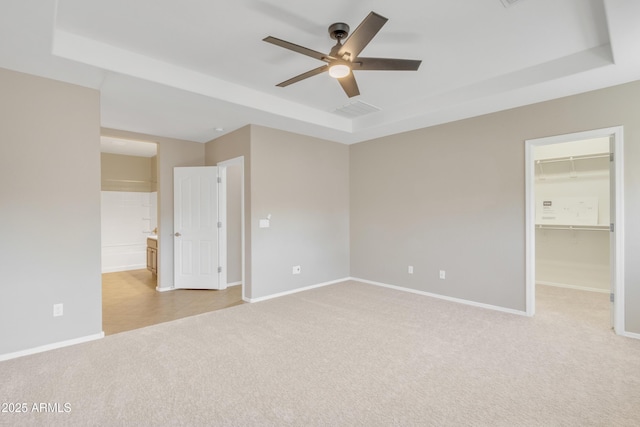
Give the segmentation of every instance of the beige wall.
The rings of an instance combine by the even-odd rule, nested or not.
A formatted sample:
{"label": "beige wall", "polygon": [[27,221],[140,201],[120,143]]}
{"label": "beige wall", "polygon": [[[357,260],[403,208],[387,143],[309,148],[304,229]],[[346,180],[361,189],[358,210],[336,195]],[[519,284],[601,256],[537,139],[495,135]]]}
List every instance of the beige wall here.
{"label": "beige wall", "polygon": [[158,287],[162,289],[171,289],[174,283],[173,226],[173,167],[190,166],[204,166],[205,145],[200,143],[118,130],[103,128],[102,135],[106,136],[158,143],[157,167],[158,189],[158,204],[159,208],[158,219]]}
{"label": "beige wall", "polygon": [[[523,165],[513,161],[514,157],[524,159],[524,146],[511,143],[511,137],[495,138],[496,129],[487,129],[469,123],[440,126],[351,146],[351,275],[360,278],[513,309],[522,309],[524,304],[524,243],[512,245],[524,236],[524,184]],[[439,270],[446,270],[447,280],[438,280]],[[414,275],[407,274],[409,264],[414,267]]]}
{"label": "beige wall", "polygon": [[[518,310],[525,310],[525,225],[524,140],[615,126],[624,125],[625,214],[626,224],[625,246],[626,324],[629,332],[640,333],[640,264],[636,261],[640,258],[640,163],[640,81],[624,85],[365,142],[350,146],[351,206],[351,275],[356,277]],[[447,280],[438,279],[439,269],[447,270]],[[407,274],[407,265],[414,265],[414,275]]]}
{"label": "beige wall", "polygon": [[[252,250],[252,281],[253,289],[252,298],[258,298],[317,284],[349,277],[349,148],[345,145],[259,126],[251,126],[251,162]],[[271,228],[259,228],[259,220],[271,214]],[[302,275],[292,275],[292,266],[301,265]]]}
{"label": "beige wall", "polygon": [[[100,257],[100,117],[98,91],[6,70],[0,69],[0,192],[0,334],[0,356],[50,344],[96,336],[102,332]],[[62,317],[53,318],[53,304],[63,303],[64,313]]]}
{"label": "beige wall", "polygon": [[[207,144],[207,165],[213,165],[222,161],[244,156],[245,175],[245,297],[254,299],[348,277],[349,273],[348,208],[349,201],[348,176],[348,146],[323,140],[258,126],[248,126]],[[259,228],[259,219],[263,219],[272,214],[271,228]],[[302,275],[292,275],[293,265],[302,266]]]}
{"label": "beige wall", "polygon": [[106,153],[101,153],[101,185],[102,191],[149,192],[156,191],[156,179],[155,175],[157,168],[153,165],[156,160],[155,155],[153,158]]}

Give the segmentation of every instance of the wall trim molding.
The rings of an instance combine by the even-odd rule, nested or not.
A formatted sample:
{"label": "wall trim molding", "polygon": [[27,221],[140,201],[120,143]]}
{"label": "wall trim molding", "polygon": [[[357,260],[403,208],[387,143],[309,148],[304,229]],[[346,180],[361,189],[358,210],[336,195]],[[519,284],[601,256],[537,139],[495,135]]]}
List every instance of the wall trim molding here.
{"label": "wall trim molding", "polygon": [[100,333],[74,339],[63,341],[20,351],[0,355],[0,362],[16,358],[48,351],[65,347],[101,339],[105,336],[104,332],[100,332]]}
{"label": "wall trim molding", "polygon": [[227,285],[225,286],[230,287],[240,285],[242,285],[242,281],[236,281],[238,282],[227,283]]}
{"label": "wall trim molding", "polygon": [[640,340],[640,334],[637,333],[627,332],[626,331],[622,334],[621,335],[628,338],[636,339]]}
{"label": "wall trim molding", "polygon": [[135,265],[120,266],[110,267],[104,268],[101,272],[102,274],[106,273],[110,273],[128,271],[146,269],[146,264],[137,264]]}
{"label": "wall trim molding", "polygon": [[350,280],[357,281],[368,284],[416,294],[461,304],[482,308],[498,311],[521,316],[527,316],[527,312],[488,304],[437,294],[404,287],[377,282],[355,277],[351,277]]}
{"label": "wall trim molding", "polygon": [[348,277],[343,278],[318,284],[279,293],[269,295],[262,297],[254,298],[250,298],[242,297],[243,301],[250,303],[260,302],[263,301],[297,293],[313,289],[331,285],[348,281],[350,278]]}

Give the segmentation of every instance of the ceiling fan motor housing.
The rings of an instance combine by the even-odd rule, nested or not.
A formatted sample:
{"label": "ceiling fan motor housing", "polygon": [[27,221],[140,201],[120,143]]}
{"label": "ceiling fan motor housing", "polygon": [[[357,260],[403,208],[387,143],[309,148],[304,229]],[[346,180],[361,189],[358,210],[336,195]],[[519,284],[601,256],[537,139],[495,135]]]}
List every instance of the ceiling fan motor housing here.
{"label": "ceiling fan motor housing", "polygon": [[333,23],[328,29],[331,38],[335,40],[340,40],[344,39],[348,36],[350,28],[346,23]]}

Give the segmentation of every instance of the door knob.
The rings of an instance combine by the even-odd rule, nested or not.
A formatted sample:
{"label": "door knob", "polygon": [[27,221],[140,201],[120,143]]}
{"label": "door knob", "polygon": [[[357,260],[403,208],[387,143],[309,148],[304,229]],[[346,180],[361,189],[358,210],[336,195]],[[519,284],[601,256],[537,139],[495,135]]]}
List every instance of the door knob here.
{"label": "door knob", "polygon": [[176,237],[180,237],[181,235],[181,233],[177,232],[173,235]]}

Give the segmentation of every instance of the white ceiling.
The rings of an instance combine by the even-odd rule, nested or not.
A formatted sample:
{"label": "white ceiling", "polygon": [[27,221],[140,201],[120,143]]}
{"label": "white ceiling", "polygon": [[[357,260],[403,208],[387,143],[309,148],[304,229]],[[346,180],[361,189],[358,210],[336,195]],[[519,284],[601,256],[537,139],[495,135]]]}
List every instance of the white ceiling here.
{"label": "white ceiling", "polygon": [[[251,123],[273,127],[345,143],[356,142],[640,79],[640,24],[640,0],[521,0],[506,9],[501,0],[394,0],[366,0],[303,2],[296,0],[236,0],[229,2],[206,0],[9,0],[0,3],[0,67],[70,82],[100,90],[103,127],[204,142]],[[372,10],[390,19],[364,51],[362,56],[422,59],[418,72],[355,71],[361,95],[349,100],[335,80],[324,73],[282,89],[275,84],[323,64],[318,61],[261,41],[268,34],[325,53],[333,46],[326,27],[335,22],[346,22],[353,30]],[[381,110],[350,119],[333,111],[353,102],[362,102]]]}

